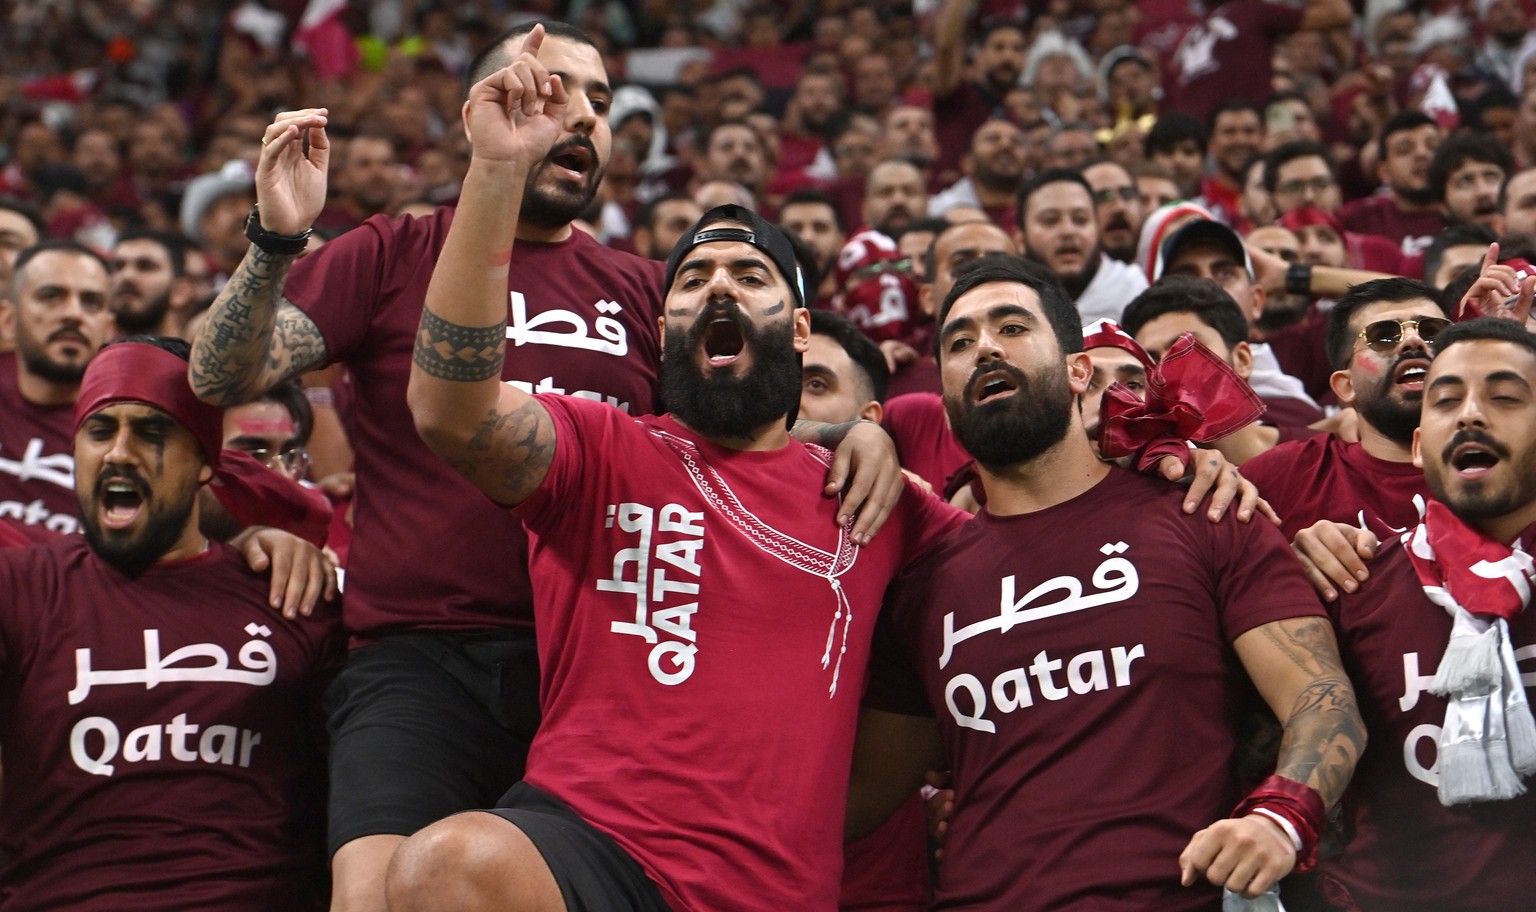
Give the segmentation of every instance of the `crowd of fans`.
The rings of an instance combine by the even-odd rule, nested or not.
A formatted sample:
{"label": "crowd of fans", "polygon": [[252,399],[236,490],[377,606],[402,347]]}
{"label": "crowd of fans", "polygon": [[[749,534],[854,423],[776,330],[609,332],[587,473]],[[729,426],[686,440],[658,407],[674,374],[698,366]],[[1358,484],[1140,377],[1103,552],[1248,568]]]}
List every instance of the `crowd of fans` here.
{"label": "crowd of fans", "polygon": [[[431,738],[493,744],[506,763],[463,774],[478,781],[398,820],[357,797],[397,778],[383,741],[361,740],[387,702],[359,681],[418,681],[421,655],[364,671],[356,656],[420,635],[500,675],[531,656],[539,573],[512,559],[457,591],[523,523],[563,529],[535,487],[514,487],[455,451],[452,465],[499,504],[534,503],[514,517],[458,479],[446,494],[415,483],[444,469],[413,432],[432,423],[405,410],[406,351],[425,302],[417,350],[440,331],[441,376],[461,381],[455,352],[507,348],[508,382],[526,393],[568,392],[648,415],[659,388],[695,431],[706,424],[667,383],[654,324],[684,252],[706,244],[701,217],[736,225],[812,309],[799,418],[881,423],[912,481],[971,511],[1010,489],[983,439],[966,436],[944,377],[949,309],[986,281],[1015,284],[1074,317],[1089,359],[1074,415],[1098,457],[1151,473],[1194,440],[1222,471],[1233,465],[1273,504],[1304,570],[1273,586],[1213,574],[1212,591],[1248,593],[1252,623],[1294,638],[1321,614],[1287,615],[1304,573],[1330,603],[1356,594],[1377,546],[1419,523],[1427,495],[1417,435],[1433,337],[1466,316],[1528,318],[1536,256],[1536,4],[1522,0],[1021,0],[596,2],[250,0],[233,6],[176,0],[0,2],[0,285],[2,289],[0,386],[0,527],[18,543],[77,531],[70,452],[89,413],[74,413],[87,363],[115,337],[186,339],[197,395],[226,406],[222,440],[280,476],[255,479],[267,509],[255,510],[217,479],[199,509],[205,533],[235,542],[253,568],[279,570],[272,605],[307,615],[325,587],[288,567],[321,567],[317,550],[248,527],[282,526],[358,575],[341,616],[355,647],[326,705],[333,740],[330,850],[333,910],[383,908],[383,883],[398,846],[412,846],[390,881],[415,900],[458,834],[404,841],[446,814],[489,803],[521,773],[539,696],[530,669],[462,718],[444,711]],[[582,32],[552,32],[571,92],[608,126],[557,142],[529,179],[531,197],[551,166],[586,188],[569,212],[514,221],[511,324],[484,338],[431,316],[443,299],[427,289],[450,228],[472,170],[469,88],[499,65],[496,37],[531,20],[563,20]],[[989,888],[973,822],[935,895],[925,839],[949,832],[947,792],[931,801],[943,822],[930,828],[910,784],[848,851],[844,908],[917,908],[982,890],[995,909],[1012,907],[1019,883]],[[1279,771],[1240,807],[1270,812],[1293,786],[1311,793],[1281,826],[1298,872],[1341,835],[1316,814],[1343,791],[1282,750]],[[1340,866],[1287,882],[1296,908],[1388,908],[1346,854]],[[658,908],[730,892],[721,884],[657,877],[667,863],[620,839]],[[472,527],[480,540],[419,567],[394,525],[405,517],[441,534]],[[1161,450],[1124,430],[1127,414],[1168,420],[1181,396],[1207,410]],[[1536,858],[1529,824],[1479,818],[1491,859]],[[319,834],[305,831],[286,864],[322,904]],[[103,744],[69,731],[75,767],[109,778],[118,729]],[[337,671],[335,634],[317,623],[300,651],[317,681]],[[1200,532],[1276,565],[1289,556],[1266,532]],[[1276,718],[1291,723],[1273,695],[1295,684],[1233,642]],[[923,649],[926,602],[914,595],[893,610],[913,651]],[[1339,659],[1305,643],[1306,688],[1330,686]],[[1356,614],[1332,612],[1344,653],[1374,654]],[[123,733],[124,754],[159,760],[160,722]],[[1364,738],[1346,717],[1332,746],[1347,781]],[[202,738],[204,764],[261,743],[234,724],[227,744]],[[1391,754],[1400,747],[1358,678],[1366,725]],[[993,723],[955,708],[955,677],[934,705],[968,731]],[[325,191],[309,194],[285,167],[320,161]],[[142,672],[148,687],[176,661],[150,652],[147,628]],[[952,770],[975,776],[957,731],[945,729]],[[1403,887],[1399,908],[1436,908],[1436,889]],[[423,717],[435,712],[433,685],[406,683]],[[913,695],[890,683],[873,697],[905,708]],[[982,531],[977,547],[1008,555],[1016,544]],[[275,323],[246,319],[255,301],[277,309]],[[1368,809],[1374,848],[1394,842]],[[558,409],[562,435],[590,420]],[[1223,870],[1211,854],[1177,872]],[[784,229],[788,251],[763,240],[771,224]],[[1095,501],[1083,524],[1122,505]],[[1148,484],[1115,476],[1128,499]],[[1399,774],[1361,765],[1371,784]],[[1368,783],[1354,807],[1377,808]]]}

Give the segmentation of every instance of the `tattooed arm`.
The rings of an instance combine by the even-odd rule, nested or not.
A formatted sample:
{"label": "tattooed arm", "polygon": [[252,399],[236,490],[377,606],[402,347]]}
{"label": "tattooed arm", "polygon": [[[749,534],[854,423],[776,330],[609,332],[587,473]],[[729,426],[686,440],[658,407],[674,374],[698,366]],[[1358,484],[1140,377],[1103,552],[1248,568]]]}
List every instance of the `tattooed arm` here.
{"label": "tattooed arm", "polygon": [[532,29],[516,61],[473,86],[466,101],[473,151],[455,218],[433,272],[415,345],[407,398],[418,432],[430,448],[495,501],[515,506],[541,485],[554,456],[555,431],[549,413],[530,395],[500,381],[505,353],[507,273],[528,173],[550,150],[566,116],[567,98],[560,76],[551,76],[537,57],[543,38],[542,27]]}
{"label": "tattooed arm", "polygon": [[[244,402],[284,380],[326,362],[326,346],[316,324],[280,294],[294,257],[266,253],[253,245],[216,300],[194,342],[189,378],[196,395],[215,405],[231,405]],[[309,228],[324,205],[329,146],[324,128],[328,120],[325,108],[281,112],[265,130],[255,180],[262,227],[279,235],[297,235]]]}
{"label": "tattooed arm", "polygon": [[[1275,775],[1307,785],[1319,793],[1327,807],[1337,803],[1366,745],[1366,735],[1350,681],[1344,672],[1332,626],[1325,617],[1301,617],[1268,623],[1240,635],[1233,645],[1251,680],[1284,726]],[[1182,881],[1190,885],[1201,872],[1211,881],[1253,898],[1294,867],[1297,853],[1290,837],[1268,818],[1255,813],[1244,817],[1219,821],[1196,834],[1180,858]]]}

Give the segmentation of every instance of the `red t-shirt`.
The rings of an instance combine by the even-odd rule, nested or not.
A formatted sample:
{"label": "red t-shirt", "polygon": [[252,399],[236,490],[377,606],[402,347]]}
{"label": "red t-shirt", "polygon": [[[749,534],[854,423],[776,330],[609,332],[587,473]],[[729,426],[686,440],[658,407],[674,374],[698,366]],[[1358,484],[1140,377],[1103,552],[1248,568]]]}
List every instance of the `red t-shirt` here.
{"label": "red t-shirt", "polygon": [[543,718],[529,754],[526,781],[561,798],[635,857],[677,912],[738,908],[748,896],[756,909],[833,908],[838,896],[844,808],[853,736],[873,625],[885,587],[895,574],[963,521],[964,515],[911,485],[870,547],[854,548],[834,521],[839,502],[820,493],[831,454],[793,441],[777,451],[745,452],[717,448],[665,416],[636,419],[575,398],[540,396],[557,426],[555,459],[540,489],[514,512],[528,524],[539,643]]}
{"label": "red t-shirt", "polygon": [[[532,623],[522,526],[434,455],[418,437],[405,398],[413,346],[428,283],[452,218],[452,209],[440,208],[429,218],[373,218],[295,264],[284,294],[311,317],[325,338],[329,359],[347,364],[357,395],[343,416],[355,454],[356,504],[345,608],[348,629],[365,637],[406,629],[483,629]],[[636,414],[653,412],[663,264],[608,249],[579,230],[557,245],[517,241],[509,270],[509,329],[503,378],[529,391],[559,393],[610,403]]]}
{"label": "red t-shirt", "polygon": [[75,533],[79,527],[73,472],[73,405],[37,406],[23,399],[17,387],[13,361],[8,360],[13,369],[0,382],[0,468],[0,519],[15,527],[34,540],[46,540],[54,535]]}
{"label": "red t-shirt", "polygon": [[[1393,538],[1370,564],[1371,578],[1356,595],[1344,595],[1332,610],[1345,662],[1371,740],[1341,801],[1347,828],[1355,833],[1341,856],[1322,864],[1321,877],[1345,885],[1362,912],[1503,912],[1530,907],[1536,883],[1536,791],[1509,800],[1446,808],[1437,798],[1437,746],[1447,702],[1426,690],[1444,654],[1452,624],[1450,615],[1427,599],[1399,539]],[[1528,608],[1510,623],[1511,636],[1529,693],[1536,650],[1536,613]]]}
{"label": "red t-shirt", "polygon": [[1429,497],[1422,471],[1409,463],[1388,462],[1368,454],[1360,444],[1344,442],[1330,433],[1282,444],[1244,463],[1240,469],[1281,517],[1281,530],[1289,541],[1297,532],[1324,519],[1370,529],[1382,542],[1418,522],[1420,516],[1414,497]]}
{"label": "red t-shirt", "polygon": [[1274,42],[1299,28],[1303,13],[1300,8],[1258,0],[1231,0],[1216,9],[1185,33],[1168,64],[1173,76],[1174,96],[1164,109],[1188,113],[1204,122],[1218,104],[1227,99],[1243,99],[1259,104],[1273,95],[1271,58]]}
{"label": "red t-shirt", "polygon": [[936,713],[952,764],[956,801],[936,888],[936,907],[1017,912],[1079,908],[1102,910],[1212,910],[1221,901],[1215,886],[1180,887],[1178,856],[1195,832],[1228,815],[1240,796],[1233,777],[1234,713],[1250,685],[1229,644],[1250,629],[1281,619],[1323,614],[1282,537],[1267,523],[1212,522],[1182,512],[1182,487],[1113,468],[1107,478],[1080,496],[1038,512],[1001,518],[983,512],[900,579],[889,613],[891,633],[910,664],[874,660],[869,703],[892,711]]}
{"label": "red t-shirt", "polygon": [[0,680],[0,746],[4,759],[5,797],[0,806],[0,853],[10,862],[0,880],[0,906],[8,910],[250,910],[325,908],[325,771],[320,696],[340,657],[342,640],[335,608],[323,605],[313,617],[287,621],[267,605],[268,581],[250,572],[237,552],[221,544],[189,560],[156,565],[132,579],[97,557],[79,535],[47,544],[0,553]]}
{"label": "red t-shirt", "polygon": [[948,186],[961,176],[961,161],[968,152],[974,132],[993,116],[1008,116],[999,99],[994,99],[989,93],[963,76],[953,93],[935,98],[933,106],[935,134],[940,152],[933,165],[932,173],[942,186]]}
{"label": "red t-shirt", "polygon": [[893,439],[902,466],[920,476],[938,491],[943,490],[950,476],[961,467],[972,461],[972,457],[958,442],[949,426],[940,394],[917,392],[891,398],[885,405],[882,426]]}
{"label": "red t-shirt", "polygon": [[1345,205],[1339,213],[1341,222],[1349,232],[1382,237],[1400,245],[1402,257],[1421,256],[1439,234],[1449,226],[1441,213],[1433,212],[1403,213],[1390,197],[1377,195],[1354,201]]}

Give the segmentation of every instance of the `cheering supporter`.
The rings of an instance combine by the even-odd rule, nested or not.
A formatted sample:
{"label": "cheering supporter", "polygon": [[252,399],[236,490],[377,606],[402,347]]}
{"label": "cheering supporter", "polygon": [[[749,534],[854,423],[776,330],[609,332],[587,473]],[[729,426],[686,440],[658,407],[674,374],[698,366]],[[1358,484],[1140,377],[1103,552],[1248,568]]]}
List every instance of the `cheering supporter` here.
{"label": "cheering supporter", "polygon": [[1443,202],[1448,222],[1455,225],[1473,223],[1481,224],[1496,231],[1502,230],[1499,203],[1505,179],[1515,171],[1512,155],[1500,143],[1488,136],[1476,134],[1455,134],[1443,141],[1437,149],[1429,167],[1430,189]]}
{"label": "cheering supporter", "polygon": [[[878,662],[861,722],[850,803],[850,835],[860,834],[909,793],[929,765],[948,762],[954,774],[955,802],[935,889],[937,908],[1052,909],[1087,901],[1172,909],[1216,909],[1222,886],[1253,898],[1293,869],[1311,867],[1328,805],[1336,802],[1366,741],[1330,628],[1273,526],[1212,523],[1182,513],[1178,488],[1095,460],[1073,400],[1087,389],[1089,367],[1077,314],[1065,296],[1015,265],[968,270],[939,311],[939,348],[947,411],[959,439],[978,460],[987,509],[901,579],[890,611],[887,661]],[[1251,679],[1287,730],[1275,774],[1244,798],[1230,771],[1236,743],[1228,688]],[[1104,530],[1104,536],[1051,534],[1062,528]]]}
{"label": "cheering supporter", "polygon": [[197,493],[221,467],[221,411],[198,401],[185,384],[186,343],[134,337],[105,347],[85,371],[73,420],[79,513],[85,534],[0,554],[0,574],[9,597],[0,613],[0,739],[4,745],[6,796],[0,808],[0,845],[7,863],[0,877],[0,899],[7,909],[323,909],[325,904],[321,824],[325,789],[320,694],[341,656],[342,638],[333,604],[286,618],[271,603],[268,582],[248,569],[239,552],[200,533]]}
{"label": "cheering supporter", "polygon": [[[1536,341],[1514,321],[1484,318],[1447,327],[1434,339],[1435,357],[1424,379],[1423,415],[1411,448],[1431,496],[1422,515],[1384,543],[1370,565],[1371,581],[1330,608],[1373,746],[1362,761],[1342,803],[1351,842],[1319,869],[1324,893],[1344,907],[1369,912],[1427,912],[1444,909],[1490,912],[1520,907],[1536,888],[1536,873],[1528,863],[1536,840],[1536,800],[1521,781],[1536,770],[1536,729],[1516,656],[1526,653],[1536,634],[1528,604],[1533,575],[1528,555],[1536,512],[1531,430],[1536,421]],[[1490,670],[1478,681],[1472,664]]]}
{"label": "cheering supporter", "polygon": [[1357,200],[1345,205],[1339,213],[1341,224],[1350,231],[1384,237],[1400,244],[1402,254],[1409,257],[1420,255],[1446,225],[1440,206],[1443,197],[1431,183],[1431,162],[1445,134],[1434,120],[1420,111],[1406,110],[1396,114],[1385,123],[1377,141],[1381,182],[1386,192]]}

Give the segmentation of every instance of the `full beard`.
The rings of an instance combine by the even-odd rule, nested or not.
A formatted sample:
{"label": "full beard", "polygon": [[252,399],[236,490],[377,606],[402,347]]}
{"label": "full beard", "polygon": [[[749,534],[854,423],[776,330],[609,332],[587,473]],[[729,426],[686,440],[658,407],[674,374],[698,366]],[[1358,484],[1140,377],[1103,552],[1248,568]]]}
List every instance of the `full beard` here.
{"label": "full beard", "polygon": [[[1007,372],[1018,387],[1013,394],[999,401],[977,403],[946,393],[944,397],[945,409],[956,437],[964,448],[983,466],[995,470],[1033,460],[1063,440],[1069,428],[1074,398],[1068,385],[1065,365],[1057,366],[1031,377],[1013,367],[1004,365],[999,368]],[[978,375],[1000,367],[979,367],[964,389],[971,390]]]}
{"label": "full beard", "polygon": [[80,516],[82,529],[88,543],[96,554],[129,577],[137,577],[163,557],[180,539],[192,510],[193,498],[161,507],[146,502],[147,516],[143,528],[127,534],[111,533],[99,526],[95,506],[100,500],[105,483],[109,477],[124,477],[121,472],[111,476],[105,475],[98,479],[95,503],[88,503],[81,497]]}
{"label": "full beard", "polygon": [[663,344],[663,358],[660,374],[660,392],[665,408],[692,430],[709,437],[746,438],[774,420],[784,420],[798,412],[802,375],[801,359],[793,346],[794,322],[788,318],[759,328],[752,325],[735,305],[729,305],[743,335],[743,352],[751,355],[751,365],[745,376],[707,376],[697,368],[696,359],[708,321],[708,310],[688,329],[668,329]]}
{"label": "full beard", "polygon": [[114,310],[115,321],[122,335],[141,335],[154,334],[160,327],[170,305],[169,295],[165,294],[149,301],[141,308],[137,310],[131,307]]}
{"label": "full beard", "polygon": [[77,364],[53,360],[45,352],[42,346],[35,345],[29,338],[17,337],[17,354],[29,373],[49,382],[64,384],[77,384],[81,382],[88,362],[84,360]]}

